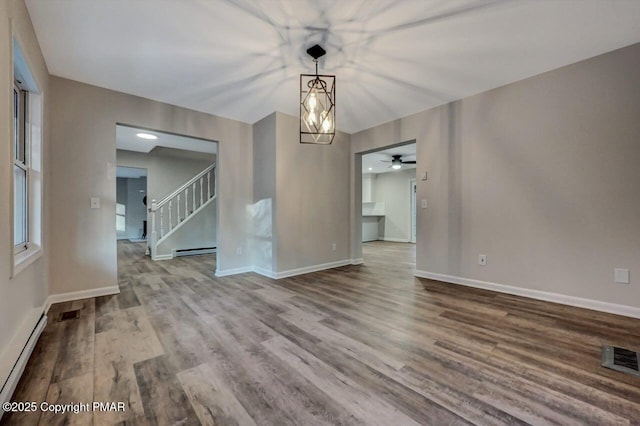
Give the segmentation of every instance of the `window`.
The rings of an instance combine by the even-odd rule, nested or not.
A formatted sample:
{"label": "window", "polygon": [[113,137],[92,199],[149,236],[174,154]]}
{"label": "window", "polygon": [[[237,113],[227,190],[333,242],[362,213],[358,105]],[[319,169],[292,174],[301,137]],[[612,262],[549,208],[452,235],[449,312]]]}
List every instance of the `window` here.
{"label": "window", "polygon": [[18,253],[28,248],[28,183],[29,179],[28,148],[26,130],[27,132],[27,92],[21,88],[20,83],[16,81],[13,91],[14,129],[14,162],[13,166],[14,180],[14,240],[15,252]]}
{"label": "window", "polygon": [[13,117],[12,123],[13,153],[12,157],[13,183],[12,211],[13,215],[13,246],[14,250],[12,276],[15,276],[40,257],[42,253],[41,245],[42,237],[42,131],[42,95],[18,43],[14,38],[13,47],[13,88],[12,95]]}

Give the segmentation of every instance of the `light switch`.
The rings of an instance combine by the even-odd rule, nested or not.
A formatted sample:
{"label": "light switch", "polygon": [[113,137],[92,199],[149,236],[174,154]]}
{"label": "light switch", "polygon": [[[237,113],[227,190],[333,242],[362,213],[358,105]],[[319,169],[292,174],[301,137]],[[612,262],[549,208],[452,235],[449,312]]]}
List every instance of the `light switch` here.
{"label": "light switch", "polygon": [[628,284],[630,283],[629,274],[629,269],[615,268],[614,271],[614,277],[615,283]]}
{"label": "light switch", "polygon": [[422,199],[421,202],[421,207],[422,209],[426,209],[427,207],[427,201],[426,199]]}
{"label": "light switch", "polygon": [[92,197],[91,200],[91,209],[99,209],[100,207],[100,198],[98,197]]}
{"label": "light switch", "polygon": [[421,177],[421,180],[426,181],[427,179],[427,172],[424,172]]}

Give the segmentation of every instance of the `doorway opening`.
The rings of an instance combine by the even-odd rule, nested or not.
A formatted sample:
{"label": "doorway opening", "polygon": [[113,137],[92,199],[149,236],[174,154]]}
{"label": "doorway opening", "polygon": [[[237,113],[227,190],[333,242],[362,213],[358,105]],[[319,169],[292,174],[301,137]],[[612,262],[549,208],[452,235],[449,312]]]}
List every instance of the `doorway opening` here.
{"label": "doorway opening", "polygon": [[119,255],[126,252],[126,258],[134,257],[139,261],[152,261],[167,260],[182,256],[208,255],[205,261],[217,265],[218,229],[217,177],[217,142],[122,124],[116,124],[116,152],[117,188],[116,225]]}
{"label": "doorway opening", "polygon": [[147,226],[147,216],[146,212],[147,194],[147,168],[124,167],[118,166],[116,170],[116,231],[118,240],[128,240],[133,243],[146,242]]}
{"label": "doorway opening", "polygon": [[415,268],[415,247],[417,232],[416,180],[416,143],[412,142],[389,146],[361,154],[360,176],[356,175],[356,179],[362,179],[362,196],[360,214],[362,226],[361,242],[364,262],[371,258],[380,263],[386,258],[393,261],[396,269],[400,265],[411,264],[410,272]]}

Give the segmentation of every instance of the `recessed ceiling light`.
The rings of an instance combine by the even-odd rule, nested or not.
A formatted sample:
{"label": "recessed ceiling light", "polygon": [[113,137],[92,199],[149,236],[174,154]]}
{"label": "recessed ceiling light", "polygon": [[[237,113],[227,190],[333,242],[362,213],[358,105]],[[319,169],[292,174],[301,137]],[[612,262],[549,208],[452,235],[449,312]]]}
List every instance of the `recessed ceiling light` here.
{"label": "recessed ceiling light", "polygon": [[374,169],[371,167],[369,167],[368,170],[371,171]]}
{"label": "recessed ceiling light", "polygon": [[146,133],[137,133],[136,136],[143,139],[154,140],[158,138],[157,136],[152,134]]}

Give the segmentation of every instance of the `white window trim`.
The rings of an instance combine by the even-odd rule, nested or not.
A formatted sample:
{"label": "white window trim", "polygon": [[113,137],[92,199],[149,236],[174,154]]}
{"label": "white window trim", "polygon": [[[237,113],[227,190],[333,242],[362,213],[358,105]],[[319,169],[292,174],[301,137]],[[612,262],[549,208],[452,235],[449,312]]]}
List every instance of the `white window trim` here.
{"label": "white window trim", "polygon": [[[14,238],[14,185],[12,176],[10,200],[11,205],[10,212],[11,230],[10,235],[13,258],[11,273],[11,278],[15,277],[43,256],[43,249],[41,245],[43,230],[42,214],[43,210],[43,175],[42,171],[43,151],[43,96],[31,74],[31,68],[25,58],[18,39],[14,33],[12,57],[14,62],[12,69],[14,72],[17,54],[22,67],[27,68],[22,72],[29,74],[20,76],[28,80],[25,88],[27,92],[27,104],[25,136],[27,139],[25,156],[28,160],[27,165],[27,237],[26,246],[13,244]],[[13,167],[15,156],[15,146],[12,142],[11,162]],[[11,126],[13,135],[13,115],[12,113]],[[17,77],[12,74],[12,84]]]}
{"label": "white window trim", "polygon": [[13,277],[17,276],[17,275],[23,271],[41,257],[43,253],[42,249],[39,245],[32,243],[27,243],[27,249],[15,254],[14,255]]}
{"label": "white window trim", "polygon": [[[14,244],[14,255],[28,250],[30,240],[29,236],[30,220],[30,179],[29,177],[30,173],[29,152],[30,148],[29,121],[28,110],[30,108],[29,101],[29,92],[22,87],[20,83],[14,81],[14,91],[17,90],[19,94],[19,101],[18,106],[20,122],[20,128],[23,125],[22,120],[24,120],[24,128],[18,129],[18,137],[24,140],[19,141],[24,144],[23,161],[16,159],[15,148],[15,143],[13,144],[14,148],[13,156],[13,166],[18,167],[25,172],[26,190],[25,208],[26,212],[25,241],[18,244]],[[12,134],[15,138],[16,129],[14,128]],[[15,192],[15,180],[12,187]],[[12,197],[13,203],[15,203],[15,197]],[[13,211],[15,215],[15,205]],[[15,221],[14,223],[14,233],[15,231]],[[21,95],[24,91],[25,95]],[[15,121],[12,121],[15,125]]]}

